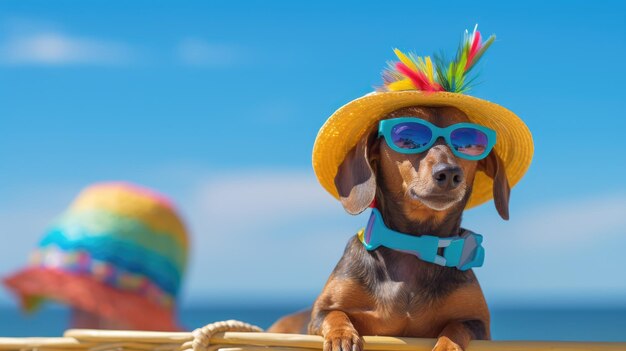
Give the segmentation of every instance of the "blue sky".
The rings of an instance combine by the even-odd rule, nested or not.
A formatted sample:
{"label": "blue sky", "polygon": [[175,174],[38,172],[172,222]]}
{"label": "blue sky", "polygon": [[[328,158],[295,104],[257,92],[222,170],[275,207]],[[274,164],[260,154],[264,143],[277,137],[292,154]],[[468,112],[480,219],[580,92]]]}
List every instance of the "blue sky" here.
{"label": "blue sky", "polygon": [[[462,31],[478,24],[484,35],[496,33],[497,40],[480,64],[481,82],[470,94],[505,105],[525,120],[534,135],[536,154],[528,174],[512,192],[511,221],[502,223],[491,203],[466,213],[465,226],[486,236],[487,264],[476,272],[490,301],[509,303],[595,303],[626,304],[626,263],[622,253],[626,246],[626,157],[622,147],[626,136],[625,100],[626,20],[621,2],[451,2],[447,5],[415,2],[372,3],[360,2],[213,2],[137,1],[132,2],[4,1],[0,3],[0,222],[4,244],[0,246],[0,276],[20,267],[50,220],[62,211],[82,187],[100,180],[128,180],[158,189],[175,199],[193,234],[193,255],[183,297],[186,304],[225,300],[250,301],[250,296],[266,299],[311,299],[319,291],[348,239],[366,220],[365,216],[351,217],[316,183],[310,165],[310,153],[317,130],[334,110],[380,83],[380,72],[396,47],[421,54],[455,50]],[[0,303],[10,303],[10,297],[2,290]]]}

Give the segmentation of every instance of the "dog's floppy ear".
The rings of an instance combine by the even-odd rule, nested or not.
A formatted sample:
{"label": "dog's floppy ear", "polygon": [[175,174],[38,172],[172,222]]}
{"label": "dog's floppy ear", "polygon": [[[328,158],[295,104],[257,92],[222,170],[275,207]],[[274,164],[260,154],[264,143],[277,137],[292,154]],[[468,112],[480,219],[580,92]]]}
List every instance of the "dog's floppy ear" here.
{"label": "dog's floppy ear", "polygon": [[480,161],[479,166],[484,172],[488,176],[493,179],[493,194],[495,206],[500,216],[505,220],[509,220],[509,205],[510,189],[504,165],[501,159],[493,149],[490,154],[484,159]]}
{"label": "dog's floppy ear", "polygon": [[371,150],[370,147],[374,143],[376,134],[370,130],[348,153],[339,167],[335,177],[334,182],[344,209],[349,213],[355,215],[361,213],[371,204],[374,199],[376,191],[376,177],[369,160]]}

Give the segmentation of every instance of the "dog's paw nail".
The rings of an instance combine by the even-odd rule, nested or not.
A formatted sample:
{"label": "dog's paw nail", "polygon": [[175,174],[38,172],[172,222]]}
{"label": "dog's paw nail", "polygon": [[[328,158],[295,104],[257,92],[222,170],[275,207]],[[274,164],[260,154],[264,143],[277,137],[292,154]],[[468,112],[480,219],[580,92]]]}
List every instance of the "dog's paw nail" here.
{"label": "dog's paw nail", "polygon": [[355,331],[347,330],[338,330],[332,332],[325,336],[324,347],[324,351],[362,351],[362,341],[359,335]]}
{"label": "dog's paw nail", "polygon": [[462,347],[457,344],[446,337],[440,337],[437,342],[433,349],[433,351],[464,351]]}

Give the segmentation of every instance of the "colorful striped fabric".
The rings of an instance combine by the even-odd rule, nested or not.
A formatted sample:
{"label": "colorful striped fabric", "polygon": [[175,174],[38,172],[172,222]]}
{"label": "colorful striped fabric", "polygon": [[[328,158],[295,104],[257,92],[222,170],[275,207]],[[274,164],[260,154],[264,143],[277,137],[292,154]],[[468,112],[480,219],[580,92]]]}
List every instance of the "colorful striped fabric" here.
{"label": "colorful striped fabric", "polygon": [[[154,322],[144,316],[141,322],[124,311],[117,311],[107,305],[109,318],[123,318],[126,323],[134,324],[137,328],[166,330],[174,328],[174,306],[181,284],[187,261],[189,243],[185,228],[169,200],[153,191],[132,184],[119,182],[95,184],[82,191],[67,211],[52,224],[41,240],[37,249],[32,253],[29,267],[4,282],[21,297],[25,308],[32,309],[40,298],[60,300],[71,305],[72,301],[63,299],[76,293],[62,290],[69,288],[50,286],[34,286],[33,279],[48,272],[65,280],[77,277],[76,282],[88,282],[90,290],[102,287],[102,291],[93,296],[99,296],[113,289],[122,296],[133,296],[133,301],[145,301],[144,309],[154,309],[159,317],[168,316],[169,320],[159,323]],[[92,306],[74,306],[83,309],[99,312],[98,301],[93,301]],[[148,327],[144,322],[152,323]]]}

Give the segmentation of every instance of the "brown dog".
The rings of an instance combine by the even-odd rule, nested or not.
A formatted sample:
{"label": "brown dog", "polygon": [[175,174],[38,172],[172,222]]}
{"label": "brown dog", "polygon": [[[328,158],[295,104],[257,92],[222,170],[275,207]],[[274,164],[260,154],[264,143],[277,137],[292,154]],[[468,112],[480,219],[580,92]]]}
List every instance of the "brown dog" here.
{"label": "brown dog", "polygon": [[[472,339],[490,339],[490,316],[482,291],[473,272],[444,267],[422,261],[412,255],[382,247],[368,252],[355,235],[349,242],[343,255],[311,310],[284,317],[275,323],[268,332],[304,333],[323,335],[325,351],[362,351],[362,335],[374,335],[439,338],[434,350],[463,350]],[[377,129],[372,129],[347,156],[339,168],[335,183],[343,205],[347,212],[354,214],[364,211],[374,199],[387,227],[406,234],[417,235],[456,236],[460,231],[462,213],[471,194],[475,173],[480,170],[493,179],[493,190],[496,207],[502,218],[508,219],[509,185],[500,159],[494,150],[488,157],[479,161],[472,161],[455,157],[444,140],[439,140],[428,150],[419,154],[402,154],[392,151],[381,138],[377,138]],[[392,112],[386,118],[413,116],[426,120],[440,127],[470,121],[464,113],[454,107],[417,107],[413,106]]]}

